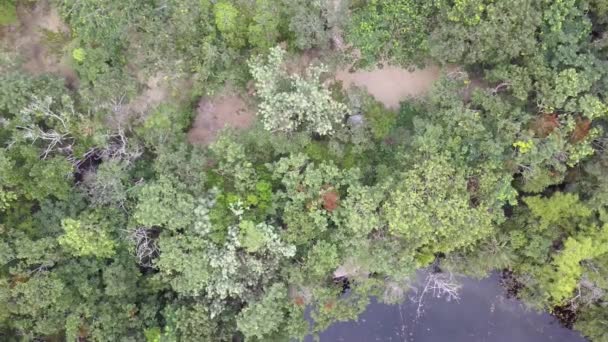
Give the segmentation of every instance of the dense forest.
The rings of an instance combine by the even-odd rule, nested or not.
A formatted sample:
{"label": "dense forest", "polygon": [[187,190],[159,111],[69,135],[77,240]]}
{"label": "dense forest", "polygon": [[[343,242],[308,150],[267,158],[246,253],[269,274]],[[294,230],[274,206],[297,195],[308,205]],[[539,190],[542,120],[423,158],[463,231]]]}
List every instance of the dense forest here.
{"label": "dense forest", "polygon": [[[548,311],[592,341],[608,341],[608,103],[608,0],[0,0],[0,339],[4,341],[289,341],[322,331],[335,322],[356,319],[373,297],[390,304],[403,301],[419,269],[481,277],[502,271],[504,289],[536,310]],[[361,88],[347,86],[333,77],[338,69],[365,70],[392,66],[407,68],[438,67],[441,75],[427,94],[403,99],[398,108],[389,108]],[[195,136],[190,129],[207,123],[196,114],[220,107],[214,100],[229,97],[240,103],[216,122],[218,129]]]}

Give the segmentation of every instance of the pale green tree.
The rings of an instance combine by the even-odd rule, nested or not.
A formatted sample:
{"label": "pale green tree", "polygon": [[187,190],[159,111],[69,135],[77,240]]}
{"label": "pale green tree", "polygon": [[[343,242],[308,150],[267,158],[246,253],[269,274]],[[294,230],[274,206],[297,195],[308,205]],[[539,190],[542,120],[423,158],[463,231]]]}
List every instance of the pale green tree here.
{"label": "pale green tree", "polygon": [[250,70],[255,82],[256,92],[261,101],[258,107],[258,113],[266,129],[270,131],[291,132],[302,129],[323,135],[331,134],[337,126],[341,125],[347,112],[347,106],[333,99],[329,90],[322,85],[320,78],[327,69],[322,66],[314,66],[307,69],[304,77],[297,75],[289,75],[283,66],[285,51],[279,47],[270,49],[267,57],[259,56],[249,61]]}

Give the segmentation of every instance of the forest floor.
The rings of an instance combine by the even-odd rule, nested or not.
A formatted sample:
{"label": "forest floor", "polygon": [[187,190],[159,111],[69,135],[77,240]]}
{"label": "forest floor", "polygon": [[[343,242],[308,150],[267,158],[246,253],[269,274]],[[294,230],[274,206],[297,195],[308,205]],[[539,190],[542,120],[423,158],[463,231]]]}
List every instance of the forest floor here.
{"label": "forest floor", "polygon": [[384,68],[371,70],[363,70],[352,73],[348,71],[348,68],[340,70],[336,73],[336,80],[341,81],[345,90],[352,85],[366,89],[372,96],[389,108],[395,110],[399,108],[400,102],[410,97],[420,96],[426,94],[431,88],[434,82],[440,77],[441,73],[440,68],[435,66],[430,66],[426,68],[410,71],[404,68],[392,66],[385,66]]}
{"label": "forest floor", "polygon": [[[42,0],[32,5],[21,4],[17,10],[19,20],[16,24],[0,28],[0,41],[23,58],[23,69],[35,75],[48,73],[58,75],[66,80],[66,86],[72,89],[78,87],[79,82],[77,74],[70,66],[70,62],[63,48],[69,40],[70,32],[69,27],[63,23],[57,11],[50,5],[48,0]],[[427,93],[433,84],[441,75],[441,68],[434,66],[410,71],[404,68],[389,66],[379,69],[349,72],[349,68],[341,68],[335,74],[335,80],[341,81],[345,89],[354,86],[363,88],[387,107],[395,110],[399,108],[399,103],[409,97],[421,96]],[[191,143],[207,145],[212,142],[220,131],[227,126],[238,129],[244,129],[253,125],[256,109],[248,105],[246,99],[251,93],[242,94],[226,89],[213,96],[205,97],[199,100],[196,110],[196,116],[187,138]],[[123,105],[113,117],[114,123],[122,124],[130,118],[143,118],[150,110],[171,99],[176,88],[180,88],[181,95],[189,86],[186,81],[171,85],[162,74],[146,77],[135,71],[139,82],[144,86],[140,94]],[[310,64],[321,59],[323,52],[312,49],[290,59],[286,66],[289,72],[302,73]]]}
{"label": "forest floor", "polygon": [[62,21],[57,11],[49,5],[48,0],[43,0],[31,5],[21,1],[17,8],[18,22],[12,25],[5,26],[0,28],[0,39],[8,50],[19,54],[23,61],[23,69],[35,75],[50,73],[58,75],[65,79],[67,87],[73,89],[77,87],[79,82],[76,72],[70,67],[68,59],[64,57],[60,47],[69,40],[69,29]]}
{"label": "forest floor", "polygon": [[159,72],[153,75],[149,76],[142,72],[134,71],[139,84],[142,88],[138,94],[127,102],[123,103],[121,99],[113,115],[108,118],[108,124],[112,127],[118,127],[126,124],[131,120],[144,120],[148,113],[163,103],[171,101],[178,103],[183,103],[188,94],[191,87],[190,80],[183,79],[175,80],[169,80],[168,76]]}
{"label": "forest floor", "polygon": [[227,126],[232,128],[243,129],[250,127],[254,123],[255,112],[249,107],[241,96],[230,92],[226,92],[214,96],[202,98],[199,102],[196,111],[196,117],[188,134],[189,143],[206,145],[214,141],[218,133]]}
{"label": "forest floor", "polygon": [[[364,88],[379,101],[389,108],[395,110],[399,108],[400,102],[410,97],[415,97],[424,95],[431,89],[432,85],[441,75],[441,68],[434,66],[410,71],[404,68],[388,66],[380,69],[349,72],[347,68],[338,71],[335,76],[335,80],[341,81],[345,89],[354,86]],[[189,143],[206,145],[212,142],[220,131],[226,127],[241,129],[247,128],[253,124],[255,116],[255,109],[249,106],[241,95],[226,90],[214,96],[203,98],[199,101],[194,122],[188,136]],[[287,68],[290,72],[302,72],[319,57],[319,51],[309,51],[288,61]]]}
{"label": "forest floor", "polygon": [[[255,106],[248,103],[247,98],[253,96],[254,93],[253,84],[249,84],[247,92],[231,90],[228,87],[212,96],[204,97],[199,100],[196,110],[196,116],[188,135],[188,141],[193,144],[207,145],[213,142],[221,130],[227,127],[239,130],[245,129],[253,125],[255,118]],[[286,62],[285,66],[288,72],[302,74],[308,66],[319,61],[322,55],[321,51],[317,49],[309,49],[300,54],[290,57]]]}
{"label": "forest floor", "polygon": [[[79,80],[77,75],[70,65],[70,61],[63,48],[69,40],[70,34],[69,28],[61,19],[56,9],[52,8],[48,0],[42,0],[32,5],[22,3],[17,9],[18,23],[0,28],[0,41],[8,48],[23,58],[23,69],[35,75],[48,73],[58,75],[64,79],[68,88],[73,89],[78,88]],[[346,68],[337,71],[335,79],[343,82],[344,87],[356,86],[364,88],[378,100],[391,109],[398,109],[399,103],[408,97],[424,95],[440,75],[439,67],[431,67],[410,71],[403,68],[388,66],[381,69],[356,71],[352,73]],[[203,98],[198,102],[195,119],[188,135],[190,143],[207,145],[212,142],[220,131],[227,126],[238,129],[245,129],[253,124],[256,110],[245,101],[245,95],[226,89],[213,96]],[[120,124],[129,118],[137,117],[142,118],[152,109],[172,98],[172,89],[188,87],[187,83],[171,86],[162,73],[147,78],[136,72],[138,80],[144,87],[140,94],[122,106],[113,118]],[[290,72],[303,72],[307,66],[320,59],[322,52],[313,49],[294,57],[286,65]]]}

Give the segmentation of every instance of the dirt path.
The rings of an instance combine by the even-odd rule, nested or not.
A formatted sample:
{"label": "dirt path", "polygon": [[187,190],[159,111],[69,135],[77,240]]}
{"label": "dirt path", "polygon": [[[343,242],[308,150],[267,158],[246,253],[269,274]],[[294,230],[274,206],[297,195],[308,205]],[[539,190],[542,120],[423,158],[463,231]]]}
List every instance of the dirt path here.
{"label": "dirt path", "polygon": [[201,144],[206,145],[212,142],[223,128],[228,127],[239,129],[244,129],[250,127],[254,121],[255,113],[249,109],[246,103],[240,96],[229,93],[221,95],[217,95],[213,97],[201,99],[198,105],[196,118],[191,129],[188,133],[188,141],[193,144]]}
{"label": "dirt path", "polygon": [[419,69],[412,71],[398,67],[388,66],[381,69],[377,69],[369,71],[359,71],[351,73],[346,69],[338,71],[336,75],[336,79],[342,82],[345,89],[352,85],[364,88],[379,101],[389,108],[395,109],[399,109],[399,103],[409,97],[414,97],[426,94],[430,89],[432,85],[440,76],[440,68],[432,66],[424,69]]}
{"label": "dirt path", "polygon": [[47,0],[41,0],[32,6],[25,2],[21,2],[17,8],[18,22],[12,25],[1,28],[0,37],[4,46],[10,51],[17,53],[24,61],[22,68],[35,75],[50,73],[59,75],[65,79],[68,87],[74,88],[78,86],[78,79],[75,71],[70,68],[68,60],[62,57],[62,51],[52,51],[53,49],[48,41],[51,36],[60,41],[65,38],[66,43],[70,33],[68,28],[62,21],[56,10],[52,8]]}

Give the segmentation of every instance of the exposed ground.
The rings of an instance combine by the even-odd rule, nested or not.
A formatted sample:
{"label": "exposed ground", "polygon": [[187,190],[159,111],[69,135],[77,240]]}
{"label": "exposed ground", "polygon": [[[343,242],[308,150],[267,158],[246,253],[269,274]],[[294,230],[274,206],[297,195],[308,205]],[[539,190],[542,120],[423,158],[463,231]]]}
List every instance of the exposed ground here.
{"label": "exposed ground", "polygon": [[20,2],[17,9],[18,22],[8,26],[0,27],[0,40],[6,49],[19,54],[23,60],[23,68],[27,71],[36,75],[48,73],[56,74],[64,78],[68,87],[73,88],[78,87],[78,78],[74,70],[72,70],[67,59],[62,58],[63,54],[59,46],[63,42],[68,42],[70,33],[69,28],[63,23],[57,11],[50,6],[48,0],[44,0],[34,3]]}
{"label": "exposed ground", "polygon": [[140,79],[140,83],[145,84],[145,89],[128,104],[128,112],[132,113],[143,114],[152,108],[157,106],[166,100],[170,95],[170,88],[168,83],[162,74],[157,74],[146,79]]}
{"label": "exposed ground", "polygon": [[403,68],[391,66],[387,66],[383,68],[368,71],[363,70],[352,73],[345,69],[338,71],[336,75],[336,80],[342,81],[345,90],[352,85],[364,88],[375,98],[389,108],[394,109],[399,109],[399,103],[409,97],[414,97],[426,94],[430,89],[432,85],[440,76],[440,68],[432,66],[424,69],[419,69],[412,71]]}
{"label": "exposed ground", "polygon": [[[58,75],[64,78],[68,87],[73,88],[78,87],[78,78],[61,48],[61,44],[69,41],[70,30],[62,21],[56,10],[51,7],[48,0],[42,0],[33,4],[21,3],[17,9],[19,21],[12,25],[0,28],[0,38],[6,48],[19,54],[23,59],[22,68],[35,75],[49,73]],[[345,88],[353,85],[367,89],[370,94],[390,108],[397,109],[400,101],[409,97],[422,95],[428,91],[433,83],[440,75],[438,68],[432,67],[411,72],[397,67],[387,67],[380,69],[350,73],[345,69],[337,72],[336,79],[342,81]],[[199,101],[195,120],[188,134],[188,140],[195,144],[210,144],[224,127],[243,129],[252,125],[255,114],[241,96],[230,92],[204,98]],[[166,75],[158,74],[148,78],[138,77],[139,81],[145,85],[145,89],[135,98],[117,108],[115,120],[121,122],[129,116],[142,117],[151,109],[177,95],[171,93],[188,84],[170,85]],[[302,72],[310,63],[319,58],[319,51],[310,50],[289,61],[286,66],[292,72]]]}
{"label": "exposed ground", "polygon": [[255,115],[253,111],[249,109],[245,101],[238,95],[229,93],[225,93],[211,97],[201,99],[198,104],[196,117],[191,129],[188,133],[188,141],[194,144],[208,144],[212,142],[220,131],[226,127],[240,129],[244,129],[252,125]]}
{"label": "exposed ground", "polygon": [[129,73],[135,77],[139,86],[137,94],[129,98],[125,95],[111,100],[110,108],[114,114],[108,116],[106,123],[111,127],[123,127],[131,122],[141,122],[149,114],[160,105],[166,103],[175,104],[182,108],[185,106],[190,106],[192,102],[192,79],[187,77],[177,77],[165,71],[160,71],[150,74],[144,70],[138,69],[134,63],[126,67],[129,69]]}
{"label": "exposed ground", "polygon": [[[437,66],[424,69],[411,71],[397,67],[384,67],[386,68],[367,71],[359,71],[351,73],[345,69],[337,72],[335,78],[343,82],[343,86],[347,88],[352,85],[364,88],[377,99],[389,108],[398,109],[400,102],[410,97],[425,95],[430,89],[432,85],[440,76],[440,70]],[[205,145],[211,143],[223,128],[228,127],[239,129],[244,129],[252,125],[256,114],[247,104],[241,96],[229,92],[222,94],[201,99],[198,105],[196,118],[191,129],[188,134],[188,139],[191,143]],[[319,51],[309,50],[301,55],[293,57],[286,62],[286,67],[290,73],[297,72],[302,73],[307,66],[319,58]]]}

